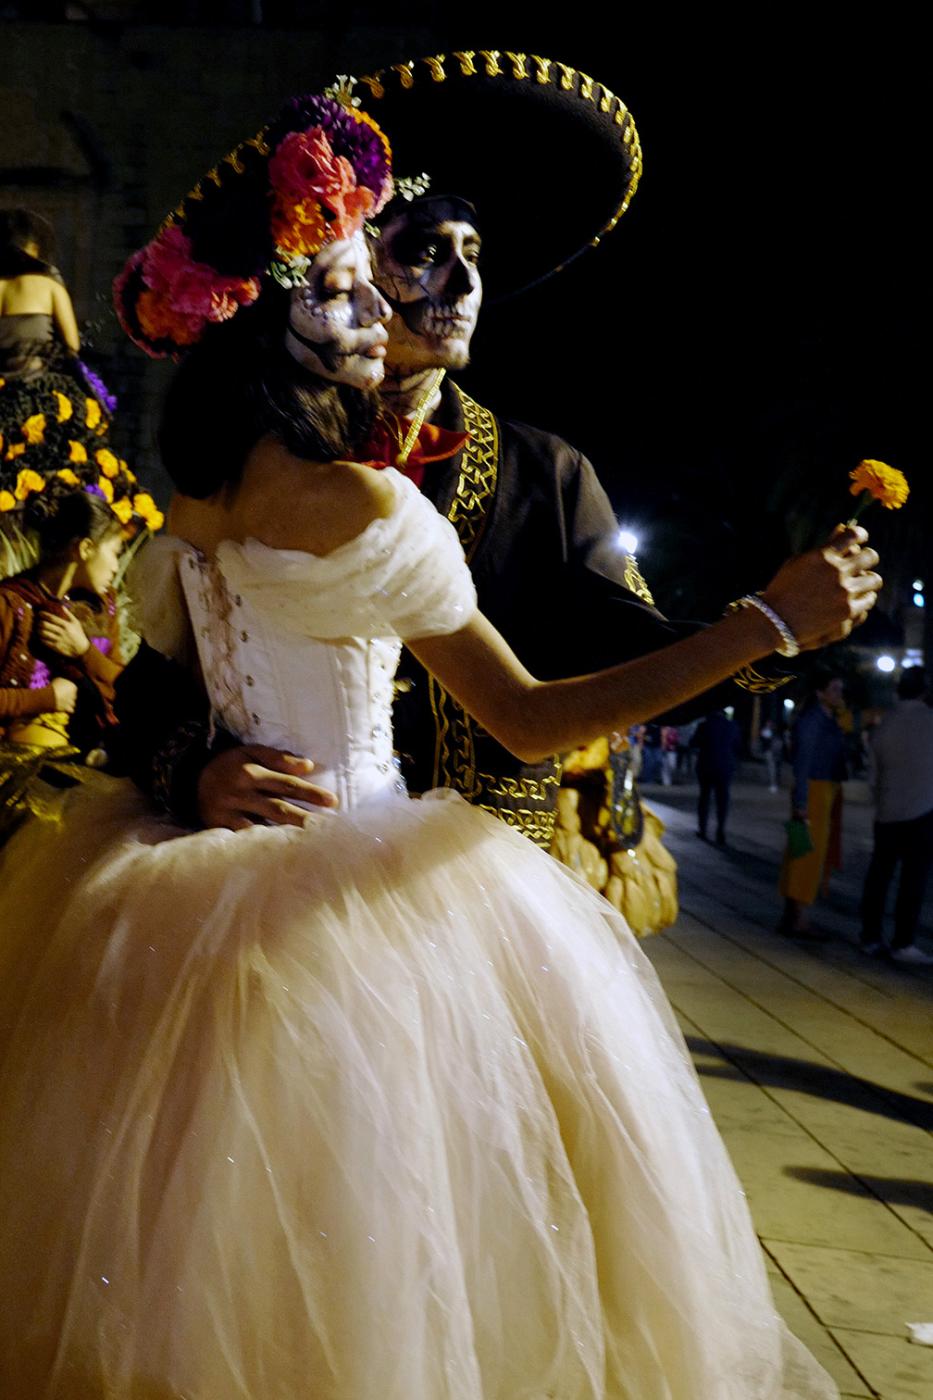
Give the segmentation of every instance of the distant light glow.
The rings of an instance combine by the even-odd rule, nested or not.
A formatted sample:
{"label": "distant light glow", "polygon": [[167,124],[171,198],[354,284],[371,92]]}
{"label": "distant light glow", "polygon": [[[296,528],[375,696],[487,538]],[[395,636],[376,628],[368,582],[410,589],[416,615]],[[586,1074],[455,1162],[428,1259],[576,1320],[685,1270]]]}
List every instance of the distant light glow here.
{"label": "distant light glow", "polygon": [[724,712],[727,718],[730,720],[734,719],[734,712],[735,714],[734,706],[729,705],[724,708]]}
{"label": "distant light glow", "polygon": [[913,589],[919,591],[923,591],[924,587],[924,581],[918,578],[914,580],[912,585]]}
{"label": "distant light glow", "polygon": [[891,673],[896,669],[897,663],[894,657],[887,655],[882,655],[877,659],[876,664],[878,670],[887,674]]}
{"label": "distant light glow", "polygon": [[620,547],[627,553],[633,555],[637,553],[639,542],[638,536],[633,532],[625,528],[621,528],[618,533],[617,539]]}
{"label": "distant light glow", "polygon": [[795,707],[795,703],[792,699],[784,698],[783,705],[784,709],[788,712],[792,711]]}
{"label": "distant light glow", "polygon": [[913,602],[915,607],[920,608],[924,608],[925,602],[924,594],[921,592],[915,592],[913,595]]}

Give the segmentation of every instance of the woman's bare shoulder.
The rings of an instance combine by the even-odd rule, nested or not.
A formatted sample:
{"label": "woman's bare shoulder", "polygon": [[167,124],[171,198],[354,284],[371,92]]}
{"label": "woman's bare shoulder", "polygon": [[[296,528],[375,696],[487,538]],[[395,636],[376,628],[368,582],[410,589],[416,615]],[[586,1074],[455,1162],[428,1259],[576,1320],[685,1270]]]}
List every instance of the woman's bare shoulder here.
{"label": "woman's bare shoulder", "polygon": [[391,515],[397,498],[392,482],[381,472],[354,462],[313,463],[294,457],[277,443],[266,442],[257,445],[246,462],[234,509],[240,533],[277,548],[296,549],[323,556],[352,541],[374,521]]}

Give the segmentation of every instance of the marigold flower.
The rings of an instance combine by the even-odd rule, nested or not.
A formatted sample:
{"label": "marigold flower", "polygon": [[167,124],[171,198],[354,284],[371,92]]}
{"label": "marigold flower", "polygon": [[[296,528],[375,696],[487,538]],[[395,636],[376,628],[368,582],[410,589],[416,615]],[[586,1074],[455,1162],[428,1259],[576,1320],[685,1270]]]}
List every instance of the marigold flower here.
{"label": "marigold flower", "polygon": [[86,424],[92,430],[97,428],[101,422],[102,414],[101,406],[96,398],[85,398],[86,414]]}
{"label": "marigold flower", "polygon": [[98,489],[109,504],[113,504],[114,490],[111,482],[106,476],[99,476],[97,484]]}
{"label": "marigold flower", "polygon": [[111,479],[117,476],[119,471],[119,463],[117,457],[108,449],[99,449],[95,454],[95,459],[97,463],[104,475]]}
{"label": "marigold flower", "polygon": [[6,512],[15,508],[17,503],[14,495],[6,489],[0,492],[0,511]]}
{"label": "marigold flower", "polygon": [[38,413],[27,418],[22,425],[22,434],[27,443],[34,445],[43,444],[46,425],[46,418],[44,414]]}
{"label": "marigold flower", "polygon": [[53,392],[57,405],[57,422],[62,423],[68,421],[73,415],[73,406],[69,398],[64,394],[57,390]]}
{"label": "marigold flower", "polygon": [[153,498],[149,493],[139,493],[133,497],[133,506],[135,511],[144,521],[149,529],[154,532],[160,528],[164,522],[164,515],[157,507]]}
{"label": "marigold flower", "polygon": [[87,452],[83,444],[74,440],[69,440],[69,461],[74,465],[86,464],[88,460]]}
{"label": "marigold flower", "polygon": [[43,477],[31,469],[25,468],[19,472],[15,488],[16,498],[21,501],[25,500],[29,494],[40,492],[44,489],[46,483]]}
{"label": "marigold flower", "polygon": [[123,525],[128,524],[133,514],[133,507],[131,502],[127,496],[113,502],[111,507],[114,514]]}
{"label": "marigold flower", "polygon": [[13,460],[23,454],[26,450],[26,444],[23,442],[11,444],[5,456],[7,461]]}
{"label": "marigold flower", "polygon": [[78,476],[67,467],[56,472],[56,478],[67,484],[65,485],[76,487],[80,485],[80,480]]}
{"label": "marigold flower", "polygon": [[125,477],[131,484],[135,484],[138,478],[134,472],[129,468],[127,463],[124,459],[120,459],[119,465]]}
{"label": "marigold flower", "polygon": [[903,473],[899,470],[877,460],[865,459],[849,474],[853,484],[850,488],[851,495],[859,496],[864,493],[873,500],[878,500],[886,509],[900,509],[909,497],[909,485]]}

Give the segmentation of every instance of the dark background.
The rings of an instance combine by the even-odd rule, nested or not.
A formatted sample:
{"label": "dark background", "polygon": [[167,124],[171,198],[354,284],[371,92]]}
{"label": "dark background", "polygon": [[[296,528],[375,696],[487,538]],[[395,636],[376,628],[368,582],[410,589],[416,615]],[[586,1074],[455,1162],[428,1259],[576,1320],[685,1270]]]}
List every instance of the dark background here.
{"label": "dark background", "polygon": [[[385,6],[170,0],[159,4],[0,4],[4,58],[0,86],[0,199],[56,211],[64,235],[61,262],[93,331],[101,366],[117,383],[138,462],[153,465],[152,424],[164,375],[121,342],[107,308],[107,287],[123,256],[148,237],[171,203],[222,153],[270,115],[283,96],[324,83],[337,72],[367,71],[422,54],[483,45],[545,55],[579,67],[621,95],[637,119],[645,154],[645,175],[631,209],[604,244],[544,287],[485,315],[465,386],[498,411],[559,433],[591,455],[623,521],[640,535],[642,566],[663,606],[678,615],[714,616],[737,592],[763,585],[780,558],[847,514],[847,472],[866,455],[904,468],[915,490],[910,506],[897,515],[868,517],[885,547],[885,607],[895,632],[915,574],[933,575],[929,529],[926,335],[920,332],[929,235],[919,206],[928,202],[929,128],[919,33],[893,6],[860,21],[842,9],[765,5],[739,13],[694,9],[689,19],[664,6],[645,16],[621,7],[563,6],[547,19],[537,6],[416,3],[394,13]],[[24,180],[68,114],[84,122],[83,134],[72,125],[72,185],[26,189]],[[586,176],[569,144],[554,153],[554,182],[541,192],[535,219],[554,219]],[[533,227],[514,229],[514,257],[519,263]]]}

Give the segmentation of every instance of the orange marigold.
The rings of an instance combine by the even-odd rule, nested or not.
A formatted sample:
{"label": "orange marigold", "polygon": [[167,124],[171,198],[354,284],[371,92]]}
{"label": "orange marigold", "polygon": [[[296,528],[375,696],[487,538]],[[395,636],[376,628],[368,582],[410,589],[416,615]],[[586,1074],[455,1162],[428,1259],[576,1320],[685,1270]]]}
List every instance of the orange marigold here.
{"label": "orange marigold", "polygon": [[117,457],[108,449],[99,449],[95,454],[95,459],[97,463],[104,475],[111,479],[117,476],[119,471],[119,463]]}
{"label": "orange marigold", "polygon": [[900,509],[909,497],[909,485],[903,473],[899,470],[877,460],[865,459],[849,474],[853,484],[850,488],[851,494],[858,496],[865,493],[887,509]]}
{"label": "orange marigold", "polygon": [[314,257],[329,240],[329,230],[317,198],[314,196],[298,204],[284,204],[281,200],[276,203],[271,222],[271,230],[277,249],[286,254]]}
{"label": "orange marigold", "polygon": [[6,460],[10,461],[15,459],[21,455],[26,451],[26,443],[21,442],[12,444],[7,451],[6,456]]}
{"label": "orange marigold", "polygon": [[99,476],[97,485],[107,502],[112,505],[114,495],[114,490],[111,482],[106,476]]}
{"label": "orange marigold", "polygon": [[69,440],[69,460],[73,465],[84,464],[88,461],[87,452],[83,444],[74,440]]}
{"label": "orange marigold", "polygon": [[46,416],[42,413],[38,413],[27,418],[22,425],[22,434],[27,443],[34,445],[43,444],[46,425]]}
{"label": "orange marigold", "polygon": [[135,312],[140,327],[149,340],[169,339],[177,345],[193,344],[199,337],[203,329],[203,322],[198,322],[192,318],[174,314],[164,298],[148,289],[137,297]]}
{"label": "orange marigold", "polygon": [[15,488],[15,494],[18,500],[22,501],[26,499],[29,494],[40,492],[44,489],[46,483],[44,478],[33,470],[26,468],[19,472]]}
{"label": "orange marigold", "polygon": [[130,469],[127,463],[124,459],[120,459],[119,465],[121,470],[126,478],[131,484],[135,484],[137,481],[137,477],[134,472]]}
{"label": "orange marigold", "polygon": [[56,477],[67,485],[75,487],[80,486],[80,480],[76,474],[66,467],[56,472]]}
{"label": "orange marigold", "polygon": [[164,522],[164,515],[157,507],[153,498],[149,493],[139,493],[133,497],[133,506],[135,511],[143,520],[149,529],[154,532],[160,528]]}
{"label": "orange marigold", "polygon": [[133,514],[133,508],[132,504],[128,498],[125,497],[113,502],[111,507],[114,514],[123,525],[128,524]]}
{"label": "orange marigold", "polygon": [[97,428],[101,422],[102,414],[101,406],[97,399],[89,397],[85,399],[86,413],[86,424],[92,430]]}
{"label": "orange marigold", "polygon": [[53,391],[57,406],[57,422],[62,423],[68,421],[73,415],[73,406],[69,398],[64,394],[57,390]]}
{"label": "orange marigold", "polygon": [[14,509],[17,503],[14,495],[6,489],[0,492],[0,511],[6,512]]}

